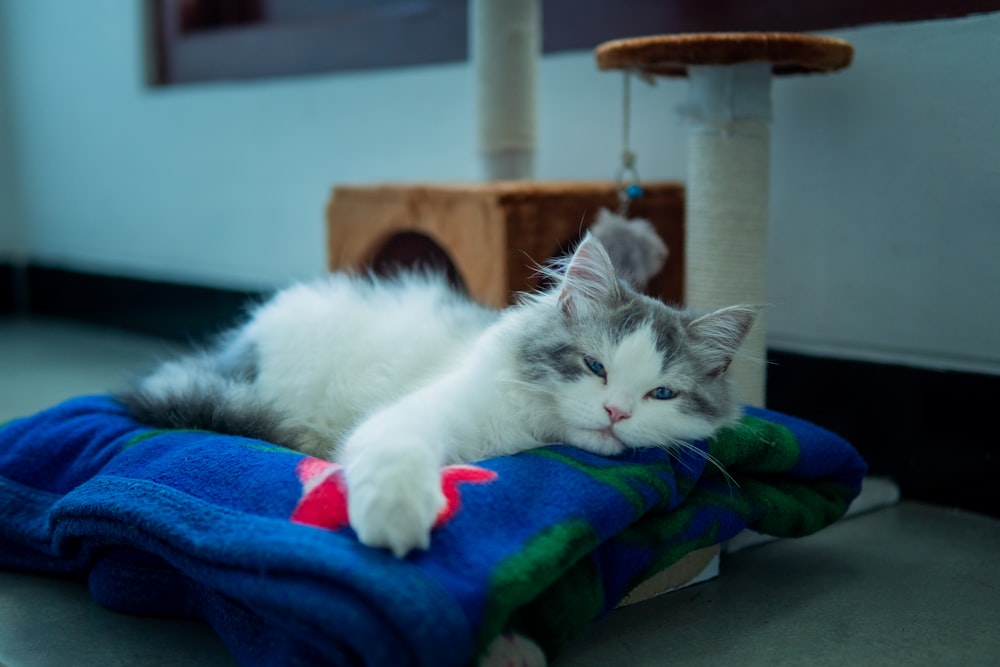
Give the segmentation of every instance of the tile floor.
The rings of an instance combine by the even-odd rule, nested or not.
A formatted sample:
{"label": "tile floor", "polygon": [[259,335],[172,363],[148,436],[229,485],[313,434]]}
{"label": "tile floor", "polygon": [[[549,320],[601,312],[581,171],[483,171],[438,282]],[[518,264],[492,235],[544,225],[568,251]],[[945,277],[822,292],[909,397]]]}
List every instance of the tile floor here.
{"label": "tile floor", "polygon": [[[555,667],[702,665],[999,665],[1000,657],[1000,520],[908,501],[844,520],[809,538],[773,542],[725,556],[717,579],[614,612],[569,646],[554,662]],[[197,623],[128,617],[108,611],[91,602],[82,583],[0,571],[0,667],[147,665],[221,666],[234,663],[208,627]],[[0,422],[31,413],[73,395],[109,391],[174,347],[162,341],[68,322],[0,318]]]}
{"label": "tile floor", "polygon": [[140,372],[161,356],[169,353],[176,347],[159,339],[113,331],[71,321],[12,318],[0,318],[0,422],[35,412],[72,396],[110,391],[122,385],[133,373]]}

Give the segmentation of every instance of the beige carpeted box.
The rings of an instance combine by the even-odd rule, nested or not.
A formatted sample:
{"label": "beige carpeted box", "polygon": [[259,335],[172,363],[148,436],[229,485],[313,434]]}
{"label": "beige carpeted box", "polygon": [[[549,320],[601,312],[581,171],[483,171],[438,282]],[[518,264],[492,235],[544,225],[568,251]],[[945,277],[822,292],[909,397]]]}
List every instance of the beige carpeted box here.
{"label": "beige carpeted box", "polygon": [[[538,289],[537,265],[572,248],[602,207],[617,208],[616,186],[610,182],[498,182],[494,183],[337,186],[327,207],[328,257],[330,270],[356,270],[369,267],[387,271],[394,264],[410,265],[421,261],[445,264],[475,300],[497,308],[508,305],[514,292]],[[671,255],[664,270],[650,281],[648,292],[674,304],[682,299],[684,224],[684,187],[675,183],[644,184],[645,196],[632,203],[629,215],[649,219],[668,246]]]}

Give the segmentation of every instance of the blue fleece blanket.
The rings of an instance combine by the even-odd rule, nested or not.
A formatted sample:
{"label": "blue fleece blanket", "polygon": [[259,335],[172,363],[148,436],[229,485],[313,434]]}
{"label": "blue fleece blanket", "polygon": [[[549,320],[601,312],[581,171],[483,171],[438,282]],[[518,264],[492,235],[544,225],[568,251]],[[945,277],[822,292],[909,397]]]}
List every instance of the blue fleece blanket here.
{"label": "blue fleece blanket", "polygon": [[750,409],[739,425],[698,446],[728,469],[730,481],[696,452],[670,456],[658,450],[642,451],[611,460],[560,445],[444,470],[441,479],[449,502],[434,531],[432,549],[401,559],[360,544],[347,524],[341,468],[265,442],[198,431],[162,431],[135,422],[108,396],[80,397],[0,428],[0,567],[86,576],[94,599],[111,608],[129,613],[200,618],[210,623],[240,662],[247,665],[469,665],[501,631],[514,629],[536,641],[549,653],[611,609],[636,585],[692,550],[724,541],[746,527],[780,536],[807,535],[838,519],[858,492],[866,465],[847,442],[815,425],[771,411]]}

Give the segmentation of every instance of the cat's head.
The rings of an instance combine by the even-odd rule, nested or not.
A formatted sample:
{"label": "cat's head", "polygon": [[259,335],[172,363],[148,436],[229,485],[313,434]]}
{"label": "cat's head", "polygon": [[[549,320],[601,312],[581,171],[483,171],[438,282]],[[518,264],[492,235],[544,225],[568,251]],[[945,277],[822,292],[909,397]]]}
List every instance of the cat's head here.
{"label": "cat's head", "polygon": [[534,297],[531,318],[520,337],[518,352],[524,378],[550,396],[552,437],[599,454],[614,455],[631,448],[664,446],[706,438],[738,416],[740,409],[725,371],[752,326],[758,309],[752,306],[733,306],[702,315],[675,309],[633,290],[616,276],[614,268],[601,244],[588,234],[558,273],[558,282],[549,292]]}

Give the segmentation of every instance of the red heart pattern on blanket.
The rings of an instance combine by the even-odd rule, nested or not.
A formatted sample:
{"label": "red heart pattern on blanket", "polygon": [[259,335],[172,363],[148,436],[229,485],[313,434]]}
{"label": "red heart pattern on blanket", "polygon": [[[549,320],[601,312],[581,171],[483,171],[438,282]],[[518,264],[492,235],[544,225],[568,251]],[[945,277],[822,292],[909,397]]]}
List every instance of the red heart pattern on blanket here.
{"label": "red heart pattern on blanket", "polygon": [[[290,518],[291,522],[332,530],[338,530],[348,525],[347,490],[343,467],[339,464],[307,456],[296,465],[296,473],[303,487],[302,495]],[[463,483],[487,483],[497,478],[496,472],[472,465],[450,465],[443,468],[441,474],[441,486],[447,502],[435,520],[435,528],[442,526],[453,518],[461,509],[461,496],[459,485]]]}

